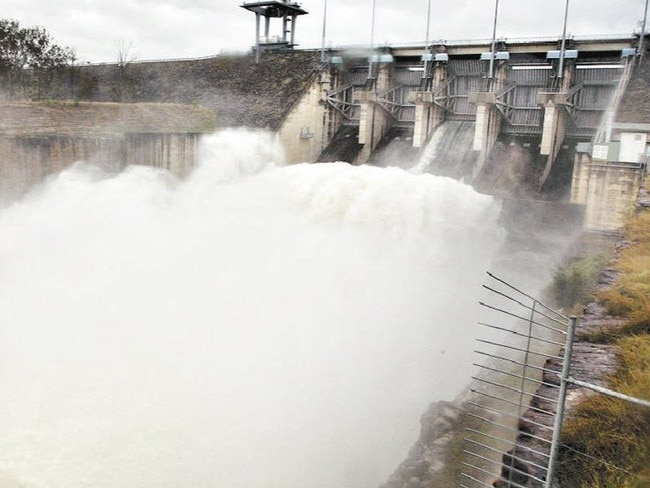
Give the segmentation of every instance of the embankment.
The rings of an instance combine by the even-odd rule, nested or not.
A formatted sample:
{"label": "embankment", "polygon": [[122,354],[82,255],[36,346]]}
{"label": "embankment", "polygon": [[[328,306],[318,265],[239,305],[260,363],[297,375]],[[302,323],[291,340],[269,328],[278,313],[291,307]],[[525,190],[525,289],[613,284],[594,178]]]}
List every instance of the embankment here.
{"label": "embankment", "polygon": [[59,89],[52,95],[56,98],[106,102],[150,102],[196,104],[209,108],[217,115],[216,127],[248,127],[277,129],[307,88],[320,65],[319,53],[315,51],[287,51],[265,54],[257,65],[253,55],[221,55],[207,58],[148,62],[135,61],[121,65],[116,63],[74,67],[74,75],[55,83]]}

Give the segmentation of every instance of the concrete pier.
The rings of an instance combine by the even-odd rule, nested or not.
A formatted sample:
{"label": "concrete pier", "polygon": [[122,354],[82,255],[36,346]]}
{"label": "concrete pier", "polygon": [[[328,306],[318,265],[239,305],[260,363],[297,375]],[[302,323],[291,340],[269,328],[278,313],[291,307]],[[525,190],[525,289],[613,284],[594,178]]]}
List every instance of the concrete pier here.
{"label": "concrete pier", "polygon": [[[360,105],[359,134],[358,141],[363,147],[357,159],[356,163],[365,163],[392,126],[392,115],[380,102],[380,98],[383,93],[389,91],[393,86],[393,61],[391,56],[385,55],[383,56],[374,56],[369,66],[370,74],[368,81],[368,89],[357,92],[357,100]],[[376,70],[376,74],[372,70]]]}
{"label": "concrete pier", "polygon": [[543,187],[550,174],[551,170],[565,137],[568,116],[565,107],[567,103],[567,95],[564,91],[563,93],[540,93],[538,97],[538,102],[543,108],[543,112],[542,135],[540,147],[540,154],[547,156],[547,161],[542,175],[539,182],[539,188]]}
{"label": "concrete pier", "polygon": [[488,157],[490,151],[497,139],[500,131],[500,118],[495,106],[497,101],[495,92],[475,92],[470,94],[469,102],[476,105],[476,113],[475,132],[473,144],[473,149],[479,152],[479,157],[473,171],[472,178],[474,180],[483,167]]}
{"label": "concrete pier", "polygon": [[[412,94],[412,100],[415,104],[415,116],[413,134],[413,147],[422,147],[426,142],[432,133],[445,119],[445,112],[444,105],[437,103],[436,96],[440,97],[447,84],[448,78],[448,74],[445,61],[436,61],[434,56],[428,56],[433,59],[428,63],[433,63],[430,90],[417,91]],[[448,60],[447,55],[445,53],[443,59]],[[428,65],[422,69],[426,70]]]}

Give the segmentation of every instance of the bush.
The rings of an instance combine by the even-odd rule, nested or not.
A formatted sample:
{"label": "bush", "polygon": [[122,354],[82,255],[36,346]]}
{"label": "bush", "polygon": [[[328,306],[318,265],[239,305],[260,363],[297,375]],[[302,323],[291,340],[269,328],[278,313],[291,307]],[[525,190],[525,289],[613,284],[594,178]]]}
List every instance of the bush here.
{"label": "bush", "polygon": [[607,259],[602,255],[592,255],[574,262],[566,268],[561,268],[556,271],[553,282],[554,298],[556,304],[566,310],[570,310],[587,303],[593,295],[598,277]]}

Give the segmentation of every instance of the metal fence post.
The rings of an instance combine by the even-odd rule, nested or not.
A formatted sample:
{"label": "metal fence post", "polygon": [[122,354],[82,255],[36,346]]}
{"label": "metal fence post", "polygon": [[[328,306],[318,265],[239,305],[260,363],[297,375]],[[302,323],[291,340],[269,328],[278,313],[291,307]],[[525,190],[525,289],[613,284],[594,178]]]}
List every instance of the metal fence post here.
{"label": "metal fence post", "polygon": [[571,316],[568,323],[567,334],[562,369],[560,379],[560,387],[558,393],[557,410],[554,422],[553,432],[550,450],[550,454],[545,488],[551,488],[553,483],[561,430],[565,408],[566,393],[570,371],[576,320],[576,316]]}

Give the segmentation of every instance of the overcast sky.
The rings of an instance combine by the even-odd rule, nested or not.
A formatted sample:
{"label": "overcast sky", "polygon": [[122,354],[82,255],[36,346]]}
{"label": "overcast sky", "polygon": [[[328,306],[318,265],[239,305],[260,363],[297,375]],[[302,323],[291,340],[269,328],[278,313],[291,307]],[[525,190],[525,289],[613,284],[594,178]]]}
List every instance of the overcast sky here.
{"label": "overcast sky", "polygon": [[[247,51],[254,43],[255,22],[253,14],[241,8],[241,0],[3,0],[1,18],[17,19],[23,27],[39,25],[48,30],[58,44],[74,48],[80,61],[115,61],[121,46],[130,46],[129,54],[139,60],[209,56],[225,51]],[[639,30],[646,0],[570,0],[569,16],[567,32],[572,35],[629,34]],[[486,39],[491,38],[495,1],[491,0],[431,0],[432,12],[429,38],[433,40]],[[566,0],[500,0],[497,33],[502,38],[561,36]],[[426,17],[428,0],[375,0],[375,44],[421,42],[426,38]],[[372,0],[327,0],[327,45],[336,46],[370,44]],[[296,42],[303,47],[317,47],[321,46],[324,5],[325,0],[304,0],[299,2],[309,14],[298,18]],[[271,35],[280,33],[280,21],[274,19]]]}

